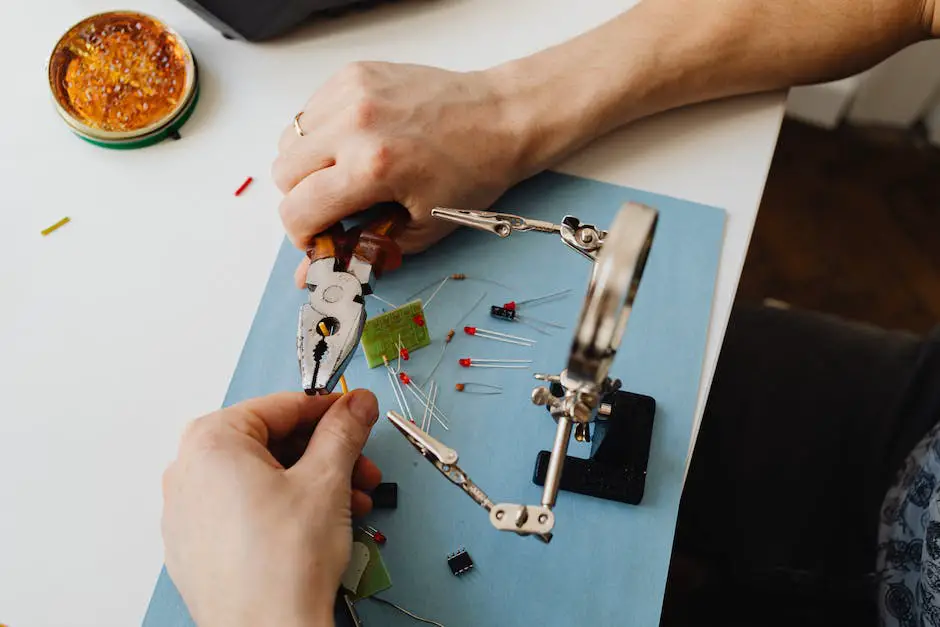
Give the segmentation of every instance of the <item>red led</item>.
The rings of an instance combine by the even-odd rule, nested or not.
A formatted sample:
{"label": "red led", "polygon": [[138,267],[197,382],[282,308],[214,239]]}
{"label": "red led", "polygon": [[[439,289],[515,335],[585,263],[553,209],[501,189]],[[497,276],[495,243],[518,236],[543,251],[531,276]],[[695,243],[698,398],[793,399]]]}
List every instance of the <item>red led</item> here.
{"label": "red led", "polygon": [[413,317],[413,321],[417,326],[422,327],[424,326],[425,322],[424,318],[420,314]]}
{"label": "red led", "polygon": [[471,365],[471,359],[469,358],[460,358],[458,361],[459,365],[465,367],[470,367]]}
{"label": "red led", "polygon": [[401,358],[407,361],[407,359],[408,361],[410,356],[408,351],[406,348],[402,347],[400,350],[400,354]]}
{"label": "red led", "polygon": [[371,538],[374,539],[377,544],[383,545],[386,543],[387,539],[385,535],[382,532],[375,528],[370,526],[363,526],[359,529]]}
{"label": "red led", "polygon": [[515,301],[511,301],[504,304],[503,308],[511,311],[515,311],[517,306],[516,302]]}
{"label": "red led", "polygon": [[472,326],[465,326],[464,328],[464,332],[469,335],[475,335],[477,331],[477,328]]}
{"label": "red led", "polygon": [[402,383],[406,384],[410,384],[411,380],[409,376],[404,372],[400,372],[398,376]]}

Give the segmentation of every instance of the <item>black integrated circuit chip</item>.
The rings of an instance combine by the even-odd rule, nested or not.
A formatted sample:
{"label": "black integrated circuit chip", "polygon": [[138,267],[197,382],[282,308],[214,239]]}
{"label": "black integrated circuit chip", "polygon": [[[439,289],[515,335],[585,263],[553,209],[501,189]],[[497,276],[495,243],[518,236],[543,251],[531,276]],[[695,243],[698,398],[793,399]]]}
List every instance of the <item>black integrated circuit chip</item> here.
{"label": "black integrated circuit chip", "polygon": [[461,548],[461,549],[447,556],[447,562],[454,576],[460,576],[473,568],[474,564],[471,558],[465,549]]}

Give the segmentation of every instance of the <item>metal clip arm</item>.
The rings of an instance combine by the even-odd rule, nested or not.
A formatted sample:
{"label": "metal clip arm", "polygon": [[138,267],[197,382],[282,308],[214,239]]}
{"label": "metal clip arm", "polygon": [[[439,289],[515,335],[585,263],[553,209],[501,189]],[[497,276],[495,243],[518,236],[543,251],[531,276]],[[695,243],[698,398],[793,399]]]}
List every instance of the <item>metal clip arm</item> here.
{"label": "metal clip arm", "polygon": [[455,485],[459,487],[476,503],[490,513],[490,521],[497,529],[514,532],[523,535],[534,535],[546,543],[550,541],[554,518],[549,508],[508,504],[494,504],[482,489],[474,483],[464,471],[457,465],[458,455],[456,451],[444,445],[395,411],[388,411],[386,416],[419,453],[435,466],[439,472]]}

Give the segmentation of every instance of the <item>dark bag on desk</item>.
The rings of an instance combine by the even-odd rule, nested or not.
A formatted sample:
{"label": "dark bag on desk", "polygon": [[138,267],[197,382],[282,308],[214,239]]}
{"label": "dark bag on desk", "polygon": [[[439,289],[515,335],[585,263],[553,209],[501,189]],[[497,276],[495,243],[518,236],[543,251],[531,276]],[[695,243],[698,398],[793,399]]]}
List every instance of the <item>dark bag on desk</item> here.
{"label": "dark bag on desk", "polygon": [[283,34],[315,14],[361,4],[364,0],[179,0],[186,6],[228,38],[250,41],[259,41],[272,38]]}

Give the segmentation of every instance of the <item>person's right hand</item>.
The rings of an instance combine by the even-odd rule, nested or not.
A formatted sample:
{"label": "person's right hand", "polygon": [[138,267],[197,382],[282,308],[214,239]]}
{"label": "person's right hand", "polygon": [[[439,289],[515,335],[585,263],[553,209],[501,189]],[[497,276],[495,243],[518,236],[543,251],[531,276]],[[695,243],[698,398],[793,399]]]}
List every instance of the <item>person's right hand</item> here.
{"label": "person's right hand", "polygon": [[[489,72],[457,72],[417,65],[368,62],[351,64],[327,81],[308,101],[299,122],[305,136],[299,136],[291,123],[283,132],[273,170],[274,181],[285,194],[279,210],[287,233],[294,245],[304,251],[313,237],[342,219],[382,201],[398,202],[407,208],[412,219],[397,241],[405,254],[421,251],[453,230],[455,225],[430,217],[433,207],[486,208],[526,173],[520,159],[525,149],[497,80]],[[298,285],[302,285],[307,263],[298,268]]]}

